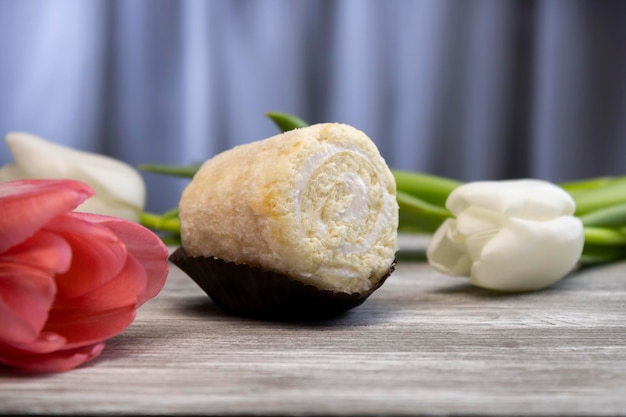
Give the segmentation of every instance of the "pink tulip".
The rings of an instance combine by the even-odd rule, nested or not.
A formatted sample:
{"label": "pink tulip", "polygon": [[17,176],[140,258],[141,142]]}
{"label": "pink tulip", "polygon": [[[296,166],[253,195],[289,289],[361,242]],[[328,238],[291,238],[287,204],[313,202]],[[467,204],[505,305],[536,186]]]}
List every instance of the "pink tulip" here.
{"label": "pink tulip", "polygon": [[156,235],[139,224],[118,218],[71,211],[94,193],[92,189],[82,182],[71,180],[20,180],[0,183],[0,363],[39,372],[52,372],[69,370],[95,358],[102,352],[105,340],[125,330],[134,320],[137,308],[160,292],[168,275],[167,249]]}

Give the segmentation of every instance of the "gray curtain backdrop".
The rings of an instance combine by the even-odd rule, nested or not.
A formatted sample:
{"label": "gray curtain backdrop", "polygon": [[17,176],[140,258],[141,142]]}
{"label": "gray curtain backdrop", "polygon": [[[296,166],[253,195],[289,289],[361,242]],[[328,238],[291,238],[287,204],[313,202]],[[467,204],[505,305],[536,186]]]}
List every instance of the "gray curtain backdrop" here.
{"label": "gray curtain backdrop", "polygon": [[[311,122],[347,122],[364,131],[375,141],[390,166],[470,180],[530,177],[559,181],[606,175],[626,174],[626,1],[381,0],[0,0],[0,135],[16,130],[27,131],[75,148],[107,154],[136,165],[143,163],[185,164],[202,161],[225,149],[276,134],[277,130],[264,115],[268,110],[295,113]],[[146,173],[149,210],[163,211],[175,206],[186,181]],[[0,164],[11,160],[6,144],[0,142]]]}

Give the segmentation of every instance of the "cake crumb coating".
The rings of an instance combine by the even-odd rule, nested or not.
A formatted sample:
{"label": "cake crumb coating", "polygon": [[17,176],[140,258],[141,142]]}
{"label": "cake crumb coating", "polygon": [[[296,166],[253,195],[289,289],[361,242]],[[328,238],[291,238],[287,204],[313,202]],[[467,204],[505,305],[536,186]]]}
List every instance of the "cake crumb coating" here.
{"label": "cake crumb coating", "polygon": [[378,282],[388,271],[397,250],[398,209],[394,177],[371,139],[361,131],[345,124],[322,123],[279,134],[266,139],[235,147],[206,161],[183,192],[179,203],[182,246],[190,256],[214,257],[240,264],[246,264],[286,275],[321,289],[351,293],[366,291]]}

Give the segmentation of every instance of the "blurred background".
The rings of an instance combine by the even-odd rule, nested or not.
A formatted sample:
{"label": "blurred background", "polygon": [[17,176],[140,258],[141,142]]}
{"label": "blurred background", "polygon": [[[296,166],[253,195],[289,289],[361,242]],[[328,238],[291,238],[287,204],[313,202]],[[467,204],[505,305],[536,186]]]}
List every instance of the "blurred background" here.
{"label": "blurred background", "polygon": [[[0,0],[0,136],[12,131],[26,131],[67,146],[109,155],[137,166],[142,163],[187,164],[202,161],[228,148],[277,134],[277,128],[264,114],[269,111],[294,113],[311,123],[336,121],[351,124],[370,135],[391,167],[469,180],[529,177],[560,181],[626,173],[626,1],[523,0]],[[174,207],[187,181],[144,173],[148,188],[148,210],[160,212]],[[0,144],[0,165],[13,160],[3,140]]]}

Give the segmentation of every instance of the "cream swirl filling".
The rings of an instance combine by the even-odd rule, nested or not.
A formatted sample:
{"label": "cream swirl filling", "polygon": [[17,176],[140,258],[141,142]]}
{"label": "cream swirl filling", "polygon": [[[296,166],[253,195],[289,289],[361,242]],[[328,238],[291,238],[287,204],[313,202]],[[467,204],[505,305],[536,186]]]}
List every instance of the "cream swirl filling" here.
{"label": "cream swirl filling", "polygon": [[311,155],[302,163],[298,173],[295,177],[292,196],[294,200],[296,219],[301,239],[308,240],[324,247],[330,259],[324,269],[331,267],[334,273],[349,278],[355,277],[362,273],[347,265],[335,252],[354,254],[364,253],[371,249],[391,220],[391,200],[395,197],[389,193],[383,169],[372,163],[369,155],[357,147],[349,147],[337,144],[325,143],[323,149]]}

